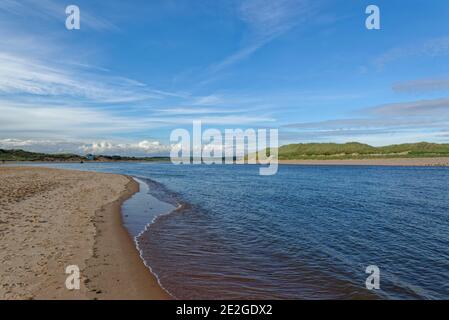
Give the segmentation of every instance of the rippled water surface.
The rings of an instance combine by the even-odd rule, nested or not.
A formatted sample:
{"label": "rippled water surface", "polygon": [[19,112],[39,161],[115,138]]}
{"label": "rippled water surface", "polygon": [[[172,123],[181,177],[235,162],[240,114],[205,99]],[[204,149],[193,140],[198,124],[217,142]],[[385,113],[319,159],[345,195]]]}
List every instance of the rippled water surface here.
{"label": "rippled water surface", "polygon": [[[68,164],[52,166],[128,174],[147,179],[150,194],[159,200],[182,208],[170,214],[160,216],[137,239],[144,258],[151,266],[165,288],[177,298],[312,299],[396,298],[400,299],[449,298],[449,169],[433,167],[355,167],[333,166],[281,166],[276,176],[258,176],[258,167],[229,165],[213,166],[176,166],[169,164]],[[377,265],[381,271],[381,290],[369,291],[365,288],[366,268],[370,265]]]}

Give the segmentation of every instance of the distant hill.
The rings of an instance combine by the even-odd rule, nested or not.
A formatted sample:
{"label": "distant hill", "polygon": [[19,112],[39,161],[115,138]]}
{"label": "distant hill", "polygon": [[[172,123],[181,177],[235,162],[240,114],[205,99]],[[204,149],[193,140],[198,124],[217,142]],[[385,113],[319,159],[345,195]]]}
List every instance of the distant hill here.
{"label": "distant hill", "polygon": [[345,143],[346,144],[326,143],[292,144],[279,147],[279,160],[311,160],[315,159],[319,160],[334,159],[360,159],[383,158],[402,158],[425,157],[444,157],[449,156],[449,144],[440,144],[423,142],[419,143],[403,144],[379,147],[375,147],[365,144],[355,142]]}
{"label": "distant hill", "polygon": [[84,158],[74,154],[52,154],[38,153],[30,152],[19,149],[12,150],[8,150],[0,149],[0,160],[11,161],[80,161]]}
{"label": "distant hill", "polygon": [[[8,150],[0,149],[0,161],[28,161],[51,162],[84,162],[88,161],[86,157],[81,156],[74,154],[50,154],[30,152],[19,149],[13,150]],[[97,155],[99,156],[95,156],[93,161],[103,162],[114,161],[168,161],[171,159],[167,157],[133,157],[111,156]]]}

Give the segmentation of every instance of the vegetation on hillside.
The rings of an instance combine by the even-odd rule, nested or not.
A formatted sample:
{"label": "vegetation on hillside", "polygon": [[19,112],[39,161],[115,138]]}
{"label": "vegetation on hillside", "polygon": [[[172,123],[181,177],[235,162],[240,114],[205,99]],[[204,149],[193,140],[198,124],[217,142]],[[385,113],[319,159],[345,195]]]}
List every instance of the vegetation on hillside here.
{"label": "vegetation on hillside", "polygon": [[74,154],[53,154],[37,153],[25,151],[20,149],[14,150],[8,150],[0,149],[0,160],[11,161],[57,161],[55,160],[62,161],[80,161],[84,158]]}
{"label": "vegetation on hillside", "polygon": [[[86,157],[81,156],[74,154],[52,154],[38,153],[30,152],[18,149],[19,150],[8,150],[0,149],[0,161],[29,161],[52,162],[84,162],[88,161]],[[93,161],[101,161],[105,162],[110,161],[167,161],[171,160],[167,157],[132,157],[112,156],[108,156],[98,155],[100,156],[95,156]]]}
{"label": "vegetation on hillside", "polygon": [[291,144],[289,145],[281,146],[278,151],[280,160],[303,160],[316,159],[320,160],[333,159],[361,159],[384,158],[403,158],[426,157],[442,157],[449,156],[449,144],[445,144],[425,143],[427,142],[394,145],[379,147],[375,147],[365,144],[355,142],[345,143],[346,144],[326,143]]}

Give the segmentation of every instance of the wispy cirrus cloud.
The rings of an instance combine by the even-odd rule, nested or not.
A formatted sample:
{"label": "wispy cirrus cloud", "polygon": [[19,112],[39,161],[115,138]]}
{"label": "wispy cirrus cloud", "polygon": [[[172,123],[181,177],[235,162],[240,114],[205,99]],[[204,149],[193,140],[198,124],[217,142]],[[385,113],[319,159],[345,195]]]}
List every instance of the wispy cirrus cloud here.
{"label": "wispy cirrus cloud", "polygon": [[422,128],[424,127],[428,128],[436,125],[440,126],[448,122],[444,120],[436,121],[429,119],[404,119],[402,120],[394,118],[347,118],[345,119],[339,119],[311,122],[298,123],[285,125],[284,128],[319,131],[323,130],[333,130],[336,132],[341,131],[362,130],[382,128],[414,128],[418,127]]}
{"label": "wispy cirrus cloud", "polygon": [[[219,94],[209,94],[194,96],[187,92],[172,92],[151,87],[144,83],[115,74],[108,70],[74,58],[60,53],[66,50],[63,45],[56,46],[53,42],[36,43],[35,50],[29,52],[29,39],[35,41],[34,37],[28,38],[21,35],[14,35],[14,46],[2,46],[0,50],[0,112],[5,115],[0,118],[0,135],[7,138],[16,137],[66,138],[107,137],[115,134],[142,133],[157,128],[190,124],[195,120],[201,120],[205,123],[220,125],[233,125],[252,124],[258,121],[271,122],[275,120],[270,116],[258,113],[256,116],[246,113],[237,107],[231,108],[220,108],[227,100]],[[231,103],[241,102],[239,98],[235,98]]]}
{"label": "wispy cirrus cloud", "polygon": [[420,57],[422,56],[435,57],[447,55],[449,54],[449,37],[441,37],[425,40],[412,44],[393,48],[387,51],[378,57],[374,60],[374,64],[377,68],[381,69],[388,64],[401,59],[411,57]]}
{"label": "wispy cirrus cloud", "polygon": [[[60,1],[44,0],[35,1],[31,0],[5,0],[0,2],[0,94],[4,96],[9,95],[22,96],[33,95],[37,100],[41,101],[46,98],[50,100],[61,97],[83,99],[93,102],[112,103],[122,103],[162,97],[164,92],[152,90],[143,84],[129,78],[114,75],[108,70],[88,62],[86,57],[80,57],[72,52],[73,48],[72,44],[65,41],[69,35],[64,22],[66,18],[65,7],[68,5]],[[97,29],[112,28],[108,20],[102,21],[101,17],[102,11],[95,12],[95,18],[91,18],[87,6],[82,6],[82,15],[83,27]],[[51,22],[60,21],[59,27]],[[34,24],[38,24],[39,28],[33,28]]]}
{"label": "wispy cirrus cloud", "polygon": [[[11,18],[11,15],[18,17],[36,18],[42,20],[52,20],[60,22],[62,27],[66,18],[65,9],[70,3],[65,3],[60,1],[50,0],[2,0],[0,3],[0,16]],[[118,27],[108,19],[101,17],[102,12],[95,12],[95,14],[88,12],[86,8],[83,7],[82,14],[82,26],[92,30],[101,31],[119,31]]]}
{"label": "wispy cirrus cloud", "polygon": [[236,63],[246,58],[251,55],[271,41],[282,35],[294,27],[302,23],[311,17],[314,13],[316,9],[316,1],[304,0],[279,0],[275,1],[267,0],[246,0],[238,2],[237,14],[240,20],[246,24],[247,28],[247,34],[244,43],[240,49],[220,62],[215,64],[211,68],[211,72],[216,72]]}
{"label": "wispy cirrus cloud", "polygon": [[194,113],[177,110],[173,112],[150,112],[125,115],[119,111],[98,109],[98,108],[57,104],[53,105],[46,105],[0,101],[0,137],[38,137],[43,139],[54,138],[62,138],[66,139],[85,138],[94,139],[100,137],[107,137],[114,136],[117,132],[121,134],[134,133],[143,133],[153,129],[164,128],[182,125],[191,125],[194,120],[199,120],[208,125],[245,125],[257,123],[271,123],[277,120],[269,115],[253,115],[230,113],[223,114],[210,112],[204,113]]}
{"label": "wispy cirrus cloud", "polygon": [[36,104],[29,104],[15,103],[7,101],[0,101],[0,136],[28,137],[30,136],[44,138],[71,138],[105,136],[112,135],[116,132],[128,133],[141,131],[159,127],[163,125],[162,118],[157,121],[147,118],[126,116],[93,108],[64,105],[59,104],[54,106],[49,106]]}
{"label": "wispy cirrus cloud", "polygon": [[393,91],[399,93],[420,93],[438,91],[449,91],[449,79],[421,79],[417,80],[396,83],[392,87]]}
{"label": "wispy cirrus cloud", "polygon": [[408,102],[387,104],[366,109],[369,113],[377,115],[392,116],[414,117],[417,116],[428,116],[435,117],[435,121],[436,120],[441,117],[449,117],[449,99],[446,98],[436,99],[421,100]]}
{"label": "wispy cirrus cloud", "polygon": [[391,103],[362,109],[359,113],[365,117],[353,118],[346,118],[312,122],[295,123],[289,124],[283,126],[284,134],[290,138],[313,140],[319,140],[358,141],[373,141],[374,145],[381,142],[390,143],[401,141],[416,141],[422,139],[426,139],[434,141],[447,141],[447,135],[449,132],[449,99],[435,99],[412,101],[400,103]]}
{"label": "wispy cirrus cloud", "polygon": [[84,98],[93,102],[110,103],[120,103],[155,99],[159,99],[168,93],[156,90],[152,90],[144,84],[137,82],[133,80],[105,73],[101,74],[87,71],[83,68],[71,68],[65,65],[50,64],[27,55],[12,54],[0,51],[0,93],[5,94],[29,94],[43,97],[55,97],[59,96]]}
{"label": "wispy cirrus cloud", "polygon": [[193,102],[191,103],[194,105],[203,105],[207,106],[220,104],[224,101],[222,97],[214,94],[212,95],[203,96],[195,98]]}
{"label": "wispy cirrus cloud", "polygon": [[239,113],[234,110],[230,109],[216,108],[207,108],[187,107],[172,107],[174,108],[169,108],[155,109],[155,112],[167,115],[195,115],[216,114],[220,114]]}

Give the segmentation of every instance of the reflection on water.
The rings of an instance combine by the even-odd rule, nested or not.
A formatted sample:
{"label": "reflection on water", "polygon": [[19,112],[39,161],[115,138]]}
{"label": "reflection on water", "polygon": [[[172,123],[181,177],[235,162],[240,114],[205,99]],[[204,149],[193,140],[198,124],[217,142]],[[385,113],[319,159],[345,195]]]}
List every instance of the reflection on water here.
{"label": "reflection on water", "polygon": [[149,184],[144,181],[147,179],[140,179],[136,178],[135,180],[139,183],[139,192],[135,193],[131,198],[124,202],[122,209],[122,213],[123,223],[133,238],[134,237],[138,237],[146,228],[148,224],[152,223],[155,218],[162,214],[169,213],[176,209],[176,207],[166,202],[161,201],[152,195],[150,191]]}

